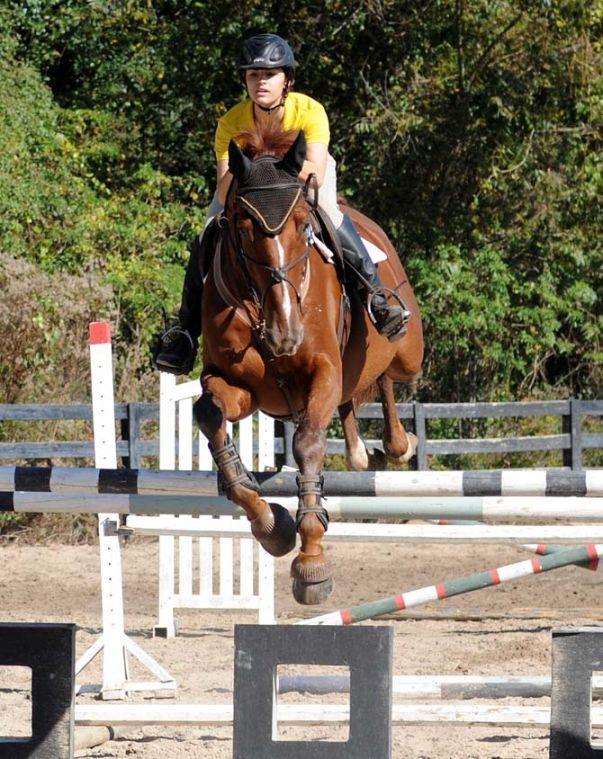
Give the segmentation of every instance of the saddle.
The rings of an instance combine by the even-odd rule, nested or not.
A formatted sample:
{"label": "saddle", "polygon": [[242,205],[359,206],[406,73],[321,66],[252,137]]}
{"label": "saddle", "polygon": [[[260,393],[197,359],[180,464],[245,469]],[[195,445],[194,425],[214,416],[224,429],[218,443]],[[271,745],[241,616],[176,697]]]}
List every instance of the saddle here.
{"label": "saddle", "polygon": [[340,310],[337,328],[337,333],[340,352],[342,357],[349,338],[351,326],[351,305],[346,286],[346,273],[342,247],[339,238],[330,218],[320,205],[314,205],[310,215],[314,233],[325,246],[333,253],[335,266],[342,288],[342,295],[340,303]]}

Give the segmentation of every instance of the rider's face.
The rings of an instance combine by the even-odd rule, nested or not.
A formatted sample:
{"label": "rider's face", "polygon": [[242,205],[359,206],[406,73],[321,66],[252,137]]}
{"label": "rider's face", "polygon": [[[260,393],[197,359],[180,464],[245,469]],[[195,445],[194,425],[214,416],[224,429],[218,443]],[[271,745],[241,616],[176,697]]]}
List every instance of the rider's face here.
{"label": "rider's face", "polygon": [[279,104],[282,95],[286,80],[285,74],[283,68],[269,69],[260,69],[248,69],[245,73],[245,80],[249,96],[253,102],[266,108],[270,108]]}

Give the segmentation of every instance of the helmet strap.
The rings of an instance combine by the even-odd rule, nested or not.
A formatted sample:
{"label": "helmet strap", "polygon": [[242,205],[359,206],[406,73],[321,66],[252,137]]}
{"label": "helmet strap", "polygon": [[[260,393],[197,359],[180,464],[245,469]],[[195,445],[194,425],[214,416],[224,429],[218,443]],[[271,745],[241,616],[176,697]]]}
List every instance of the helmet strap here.
{"label": "helmet strap", "polygon": [[285,101],[289,93],[293,83],[292,77],[287,76],[285,84],[282,93],[280,101],[277,105],[270,107],[266,107],[256,103],[253,104],[262,111],[267,113],[271,113],[282,106],[284,107]]}
{"label": "helmet strap", "polygon": [[284,98],[281,98],[281,100],[277,105],[270,107],[266,107],[254,102],[255,107],[256,107],[263,111],[264,112],[271,113],[282,106],[284,102]]}

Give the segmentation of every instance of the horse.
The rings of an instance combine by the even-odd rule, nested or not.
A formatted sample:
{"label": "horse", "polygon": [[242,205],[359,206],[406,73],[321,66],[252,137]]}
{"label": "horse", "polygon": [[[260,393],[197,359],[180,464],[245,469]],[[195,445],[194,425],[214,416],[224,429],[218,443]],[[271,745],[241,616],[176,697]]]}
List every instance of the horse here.
{"label": "horse", "polygon": [[[324,506],[322,468],[327,449],[327,429],[337,408],[344,428],[347,467],[359,471],[374,468],[375,462],[359,436],[355,410],[379,390],[384,412],[384,453],[393,462],[407,462],[416,450],[416,438],[405,430],[397,416],[393,386],[395,381],[412,382],[419,376],[423,355],[423,338],[419,308],[398,255],[382,228],[355,209],[346,208],[363,237],[388,254],[378,268],[384,285],[397,293],[411,313],[406,333],[393,343],[378,334],[357,294],[351,293],[346,327],[345,303],[348,298],[337,267],[315,240],[309,182],[303,188],[299,178],[306,151],[304,135],[261,126],[241,136],[243,149],[232,139],[229,149],[229,169],[233,177],[225,202],[216,248],[204,285],[202,303],[203,345],[202,394],[193,407],[195,419],[208,442],[228,498],[245,510],[253,535],[270,554],[281,557],[294,549],[298,532],[301,545],[291,565],[292,591],[298,604],[321,604],[333,589],[333,573],[325,558],[322,540],[328,525],[328,513]],[[293,454],[299,469],[297,477],[299,504],[296,520],[280,504],[263,501],[255,476],[246,470],[226,429],[226,423],[239,421],[259,409],[276,419],[294,419]]]}

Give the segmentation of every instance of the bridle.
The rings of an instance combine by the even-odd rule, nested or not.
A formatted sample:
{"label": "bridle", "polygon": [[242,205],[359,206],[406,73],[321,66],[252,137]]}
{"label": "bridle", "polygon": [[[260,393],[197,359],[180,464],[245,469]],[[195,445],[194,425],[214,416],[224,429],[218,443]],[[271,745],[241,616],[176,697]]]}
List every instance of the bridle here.
{"label": "bridle", "polygon": [[[273,286],[283,284],[290,286],[295,293],[297,306],[303,315],[303,292],[308,272],[309,255],[313,239],[313,230],[309,217],[304,227],[306,241],[303,253],[293,261],[283,266],[270,266],[259,261],[245,252],[242,237],[237,223],[237,209],[230,220],[224,215],[226,234],[240,264],[252,300],[257,309],[259,318],[254,319],[248,314],[254,330],[260,341],[264,343],[266,325],[264,311],[266,299]],[[246,208],[257,212],[252,215],[266,234],[273,236],[283,229],[302,195],[309,203],[308,216],[318,203],[318,191],[316,177],[312,173],[302,189],[297,183],[280,183],[261,186],[247,186],[241,189],[237,188],[236,200],[241,200]],[[290,206],[278,227],[273,229],[267,229],[266,223],[244,196],[256,190],[292,189],[294,187],[299,189],[294,201]],[[250,270],[250,265],[268,272],[270,276],[269,282],[259,295]],[[288,276],[291,271],[303,263],[304,268],[299,288]],[[313,190],[312,201],[308,201],[309,189]]]}

